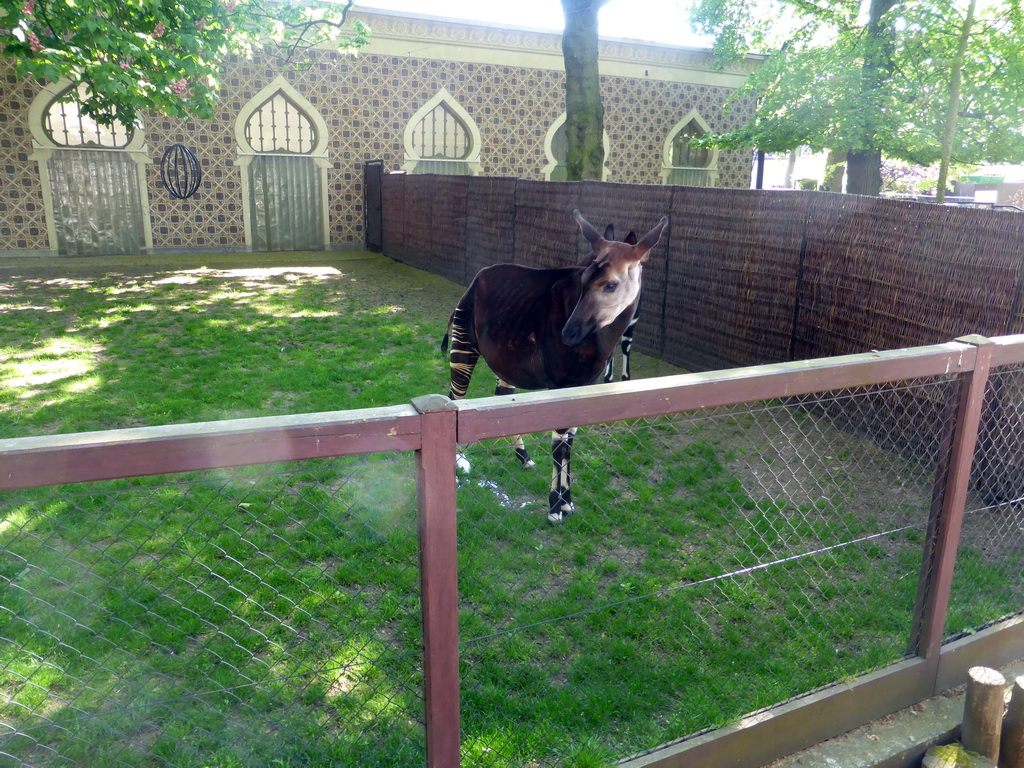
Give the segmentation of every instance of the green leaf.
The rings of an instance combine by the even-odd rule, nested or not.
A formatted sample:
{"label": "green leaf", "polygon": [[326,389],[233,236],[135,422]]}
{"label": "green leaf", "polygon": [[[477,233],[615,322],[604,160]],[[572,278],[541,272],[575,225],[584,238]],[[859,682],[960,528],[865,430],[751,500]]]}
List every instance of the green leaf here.
{"label": "green leaf", "polygon": [[[52,82],[64,78],[104,85],[105,93],[87,94],[83,107],[89,115],[111,114],[113,110],[127,120],[143,109],[152,109],[179,116],[213,117],[216,92],[198,88],[198,96],[186,100],[159,94],[170,83],[185,77],[195,84],[216,78],[228,54],[250,55],[259,41],[272,40],[296,47],[300,60],[305,49],[327,42],[341,52],[354,52],[367,43],[367,29],[357,24],[352,32],[337,33],[345,16],[344,5],[327,5],[321,14],[326,23],[307,29],[303,24],[308,17],[306,3],[278,5],[274,0],[255,0],[239,3],[230,15],[231,29],[227,30],[228,14],[220,0],[181,0],[169,5],[162,0],[136,0],[128,6],[113,0],[64,0],[46,4],[52,35],[47,34],[42,51],[32,51],[28,32],[43,33],[24,20],[10,28],[0,29],[0,47],[16,59],[15,69],[19,76],[33,75]],[[6,0],[0,11],[0,18],[21,6],[21,0]],[[206,19],[204,29],[196,29],[195,19]],[[153,36],[158,24],[161,34]]]}

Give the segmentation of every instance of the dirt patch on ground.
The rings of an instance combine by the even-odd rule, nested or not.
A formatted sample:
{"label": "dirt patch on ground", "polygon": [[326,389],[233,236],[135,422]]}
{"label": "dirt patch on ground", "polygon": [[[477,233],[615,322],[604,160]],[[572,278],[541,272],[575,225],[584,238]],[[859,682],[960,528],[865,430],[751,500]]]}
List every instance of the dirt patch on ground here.
{"label": "dirt patch on ground", "polygon": [[747,492],[752,497],[810,507],[842,497],[846,508],[857,513],[895,520],[907,518],[912,510],[927,509],[931,501],[933,469],[911,460],[902,459],[879,447],[866,435],[852,434],[835,426],[825,417],[805,412],[798,407],[772,406],[746,410],[743,417],[747,429],[726,433],[725,446],[735,458],[728,465],[741,479]]}
{"label": "dirt patch on ground", "polygon": [[[932,457],[908,457],[877,445],[869,434],[839,428],[824,414],[805,411],[800,406],[757,405],[733,408],[732,427],[715,432],[729,460],[727,466],[740,480],[746,494],[755,500],[764,500],[805,510],[819,510],[824,513],[839,507],[861,519],[869,519],[888,530],[917,528],[924,532],[930,514],[936,482],[936,466]],[[1020,555],[1024,550],[1024,511],[1016,505],[987,506],[977,494],[970,492],[959,545],[973,549],[987,562],[1003,562],[1008,554]],[[879,540],[881,547],[892,547],[885,538]]]}

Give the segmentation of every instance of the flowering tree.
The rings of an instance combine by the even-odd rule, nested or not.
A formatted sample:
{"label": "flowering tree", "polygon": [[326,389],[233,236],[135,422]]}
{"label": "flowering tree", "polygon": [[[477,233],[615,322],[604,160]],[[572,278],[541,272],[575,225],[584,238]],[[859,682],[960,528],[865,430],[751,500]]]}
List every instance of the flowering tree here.
{"label": "flowering tree", "polygon": [[140,110],[151,110],[174,116],[212,118],[224,59],[233,54],[248,56],[257,48],[270,44],[278,49],[284,64],[301,64],[303,51],[325,44],[351,54],[367,43],[368,28],[358,21],[346,28],[346,17],[355,1],[313,4],[302,0],[0,0],[0,51],[16,60],[16,74],[52,83],[62,79],[87,87],[79,90],[81,110],[101,123],[134,123]]}

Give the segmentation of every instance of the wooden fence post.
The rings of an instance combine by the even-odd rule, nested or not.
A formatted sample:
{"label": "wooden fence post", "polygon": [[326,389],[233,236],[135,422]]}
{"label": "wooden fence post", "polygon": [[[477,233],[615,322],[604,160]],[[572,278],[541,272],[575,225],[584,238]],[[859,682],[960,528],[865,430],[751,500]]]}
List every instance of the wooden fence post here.
{"label": "wooden fence post", "polygon": [[419,514],[421,606],[424,653],[424,685],[427,761],[427,768],[457,768],[460,764],[460,741],[456,497],[456,457],[457,411],[453,401],[441,395],[430,395],[413,400],[412,404],[421,415],[421,447],[417,454],[417,483]]}
{"label": "wooden fence post", "polygon": [[918,602],[919,615],[915,619],[915,627],[919,628],[916,651],[918,655],[930,661],[937,670],[949,603],[953,573],[962,524],[972,464],[980,426],[983,403],[988,381],[993,342],[986,337],[973,335],[956,340],[975,347],[975,360],[973,368],[962,380],[945,476],[938,480],[944,483],[941,500],[928,527],[930,538],[925,555],[929,562],[923,563],[923,571],[926,575],[921,587],[922,595]]}

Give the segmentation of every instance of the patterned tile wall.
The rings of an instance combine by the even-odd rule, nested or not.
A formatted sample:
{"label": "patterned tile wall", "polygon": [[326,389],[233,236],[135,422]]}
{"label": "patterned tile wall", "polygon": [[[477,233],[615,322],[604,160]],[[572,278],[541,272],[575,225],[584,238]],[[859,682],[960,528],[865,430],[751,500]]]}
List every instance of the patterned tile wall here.
{"label": "patterned tile wall", "polygon": [[27,122],[28,107],[39,89],[29,80],[15,78],[6,59],[0,59],[0,250],[46,250],[48,246],[45,216],[38,164],[28,158],[33,151],[31,137]]}
{"label": "patterned tile wall", "polygon": [[[482,139],[481,162],[484,175],[543,179],[544,135],[564,110],[563,74],[550,70],[365,53],[356,59],[329,52],[319,52],[310,68],[285,74],[290,84],[321,112],[329,128],[328,198],[332,246],[360,248],[363,241],[362,167],[368,160],[383,159],[386,169],[398,169],[404,160],[401,136],[412,114],[444,86],[477,123]],[[219,113],[209,122],[154,116],[145,117],[147,147],[152,161],[147,170],[154,247],[176,249],[244,249],[241,174],[235,163],[234,121],[248,101],[282,72],[271,57],[231,61],[224,76]],[[715,131],[739,126],[745,109],[722,110],[730,88],[606,75],[603,79],[606,108],[606,129],[610,137],[609,181],[660,184],[662,149],[668,131],[694,107]],[[7,62],[0,63],[0,173],[0,251],[48,248],[38,165],[27,157],[32,151],[26,112],[40,86],[14,77]],[[204,179],[198,194],[186,201],[172,199],[159,182],[159,162],[165,148],[177,142],[192,148],[202,164]],[[749,152],[723,152],[719,161],[719,187],[749,187],[751,160]]]}

